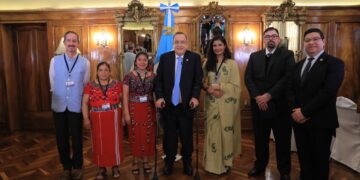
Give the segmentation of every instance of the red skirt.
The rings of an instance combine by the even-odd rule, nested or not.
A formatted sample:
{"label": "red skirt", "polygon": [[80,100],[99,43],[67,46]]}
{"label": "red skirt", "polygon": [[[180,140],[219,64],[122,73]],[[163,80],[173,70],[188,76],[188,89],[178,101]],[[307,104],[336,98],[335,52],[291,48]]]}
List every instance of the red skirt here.
{"label": "red skirt", "polygon": [[154,149],[155,143],[156,121],[156,116],[155,107],[153,102],[145,103],[139,103],[129,102],[129,108],[131,119],[131,124],[128,129],[129,135],[129,141],[133,156],[141,158],[145,156],[150,156],[154,155],[155,150]]}
{"label": "red skirt", "polygon": [[93,158],[94,163],[98,166],[112,166],[119,165],[123,160],[123,136],[121,118],[122,118],[121,107],[113,110],[107,111],[95,112],[97,111],[90,111],[91,127],[92,140]]}

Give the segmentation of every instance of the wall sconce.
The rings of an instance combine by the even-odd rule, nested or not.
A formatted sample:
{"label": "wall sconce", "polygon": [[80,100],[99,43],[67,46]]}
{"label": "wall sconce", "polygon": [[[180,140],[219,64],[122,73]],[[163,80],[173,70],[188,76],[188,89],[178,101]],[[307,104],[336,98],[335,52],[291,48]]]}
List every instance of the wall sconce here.
{"label": "wall sconce", "polygon": [[247,27],[246,27],[241,31],[239,32],[237,36],[239,41],[246,46],[247,46],[254,43],[255,36],[256,36],[254,32],[252,31]]}
{"label": "wall sconce", "polygon": [[96,42],[96,45],[99,46],[103,47],[104,48],[108,46],[110,41],[112,40],[112,39],[111,35],[104,30],[100,31],[102,32],[95,33],[94,38]]}

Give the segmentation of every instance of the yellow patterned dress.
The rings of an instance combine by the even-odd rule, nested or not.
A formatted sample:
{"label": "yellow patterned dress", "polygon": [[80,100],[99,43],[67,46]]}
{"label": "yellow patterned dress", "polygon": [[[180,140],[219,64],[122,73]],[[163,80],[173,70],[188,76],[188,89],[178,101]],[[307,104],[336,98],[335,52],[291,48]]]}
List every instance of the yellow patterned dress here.
{"label": "yellow patterned dress", "polygon": [[[240,88],[240,77],[237,63],[233,60],[230,59],[225,61],[219,69],[217,81],[220,85],[221,89],[224,93],[223,97],[217,98],[206,92],[205,101],[205,123],[204,128],[205,128],[204,151],[204,167],[206,171],[216,174],[220,174],[225,173],[228,169],[232,167],[234,157],[241,153],[241,139],[240,110],[239,101],[241,89]],[[204,67],[204,71],[205,83],[209,86],[215,82],[215,72],[207,72]],[[221,63],[217,63],[217,70]]]}

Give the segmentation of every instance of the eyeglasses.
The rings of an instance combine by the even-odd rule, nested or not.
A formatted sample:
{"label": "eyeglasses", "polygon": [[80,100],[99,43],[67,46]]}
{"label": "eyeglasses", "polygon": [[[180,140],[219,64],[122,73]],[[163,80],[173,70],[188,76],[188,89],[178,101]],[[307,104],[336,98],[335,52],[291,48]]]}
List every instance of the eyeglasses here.
{"label": "eyeglasses", "polygon": [[319,37],[316,37],[314,38],[306,38],[305,37],[304,42],[309,43],[307,42],[314,41],[315,42],[323,38]]}
{"label": "eyeglasses", "polygon": [[63,42],[70,42],[77,43],[79,41],[76,39],[67,39]]}
{"label": "eyeglasses", "polygon": [[266,35],[265,34],[264,39],[270,39],[270,38],[274,39],[279,37],[280,36],[275,34],[273,35]]}
{"label": "eyeglasses", "polygon": [[179,44],[183,45],[186,44],[186,41],[174,41],[175,46],[176,45],[181,45]]}

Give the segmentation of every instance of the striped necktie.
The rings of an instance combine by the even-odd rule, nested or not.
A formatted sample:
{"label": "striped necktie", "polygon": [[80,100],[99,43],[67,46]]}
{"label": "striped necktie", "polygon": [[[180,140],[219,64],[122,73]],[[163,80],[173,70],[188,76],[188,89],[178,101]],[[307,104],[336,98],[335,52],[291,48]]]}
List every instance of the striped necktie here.
{"label": "striped necktie", "polygon": [[314,59],[315,58],[311,57],[309,59],[308,57],[308,62],[302,74],[301,79],[301,83],[303,83],[306,78],[309,71],[311,67],[312,62]]}

